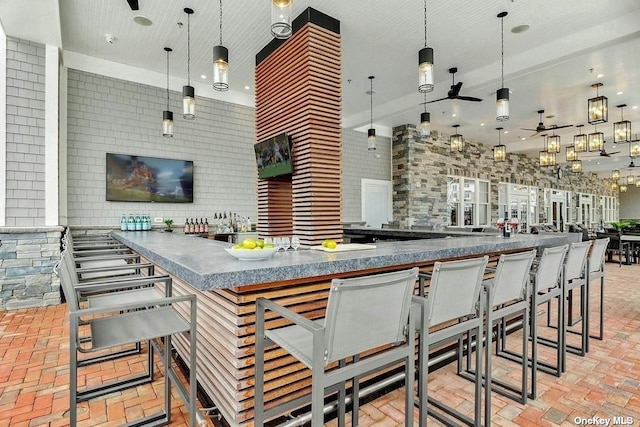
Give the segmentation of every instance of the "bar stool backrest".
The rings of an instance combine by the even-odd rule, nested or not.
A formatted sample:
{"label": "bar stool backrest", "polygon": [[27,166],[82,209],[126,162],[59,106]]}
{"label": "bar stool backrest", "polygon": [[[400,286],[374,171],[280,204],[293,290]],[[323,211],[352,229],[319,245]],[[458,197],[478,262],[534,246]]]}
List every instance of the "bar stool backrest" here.
{"label": "bar stool backrest", "polygon": [[476,315],[482,281],[486,265],[488,261],[488,255],[484,257],[446,262],[435,262],[427,297],[428,316],[427,321],[429,325],[436,325],[463,317]]}
{"label": "bar stool backrest", "polygon": [[75,282],[74,277],[75,272],[68,267],[73,264],[71,250],[72,249],[68,248],[62,253],[61,261],[58,268],[61,286],[66,300],[69,312],[79,309],[79,304],[74,286]]}
{"label": "bar stool backrest", "polygon": [[587,256],[591,242],[589,241],[583,241],[585,242],[572,243],[566,256],[565,267],[565,280],[568,281],[580,278],[584,276],[584,269],[587,258]]}
{"label": "bar stool backrest", "polygon": [[596,239],[593,243],[591,253],[588,259],[589,272],[597,272],[603,270],[605,260],[606,250],[610,240],[610,238],[606,237],[608,238]]}
{"label": "bar stool backrest", "polygon": [[510,301],[527,299],[527,284],[529,283],[531,266],[537,250],[533,250],[511,254],[502,254],[499,259],[496,269],[493,285],[491,306],[504,304]]}
{"label": "bar stool backrest", "polygon": [[408,270],[354,278],[332,280],[325,320],[325,347],[327,351],[325,364],[351,356],[381,346],[405,341],[405,335],[408,323],[411,300],[418,274],[418,267]]}
{"label": "bar stool backrest", "polygon": [[535,275],[535,292],[543,292],[556,287],[559,282],[563,264],[568,249],[568,245],[563,245],[561,246],[545,248],[539,262]]}

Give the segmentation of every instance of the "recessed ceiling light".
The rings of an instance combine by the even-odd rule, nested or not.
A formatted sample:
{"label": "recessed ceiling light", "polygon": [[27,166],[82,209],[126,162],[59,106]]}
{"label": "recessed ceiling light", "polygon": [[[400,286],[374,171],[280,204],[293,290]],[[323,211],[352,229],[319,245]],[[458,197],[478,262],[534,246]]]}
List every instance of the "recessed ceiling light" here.
{"label": "recessed ceiling light", "polygon": [[596,78],[600,79],[601,78],[605,76],[601,73],[600,73],[596,75]]}
{"label": "recessed ceiling light", "polygon": [[151,20],[144,16],[140,15],[133,17],[134,22],[142,26],[150,26],[153,24]]}
{"label": "recessed ceiling light", "polygon": [[622,95],[623,93],[624,92],[620,91],[615,94],[617,95]]}
{"label": "recessed ceiling light", "polygon": [[249,90],[250,88],[251,87],[247,85],[245,86],[244,87],[245,90]]}
{"label": "recessed ceiling light", "polygon": [[612,145],[612,148],[616,148],[616,145]]}
{"label": "recessed ceiling light", "polygon": [[480,123],[480,126],[485,126],[485,123]]}
{"label": "recessed ceiling light", "polygon": [[201,77],[201,79],[206,79],[207,77],[207,76],[203,74],[199,77]]}
{"label": "recessed ceiling light", "polygon": [[452,116],[453,117],[457,117],[457,114],[453,113]]}
{"label": "recessed ceiling light", "polygon": [[503,132],[505,133],[503,134],[507,134],[510,132],[507,130]]}
{"label": "recessed ceiling light", "polygon": [[526,24],[522,24],[524,25],[519,25],[512,28],[511,31],[512,33],[516,33],[517,34],[522,33],[528,30],[529,30],[530,26]]}
{"label": "recessed ceiling light", "polygon": [[638,109],[638,106],[636,105],[631,108],[633,109]]}
{"label": "recessed ceiling light", "polygon": [[521,139],[522,141],[526,140],[526,137],[521,137]]}

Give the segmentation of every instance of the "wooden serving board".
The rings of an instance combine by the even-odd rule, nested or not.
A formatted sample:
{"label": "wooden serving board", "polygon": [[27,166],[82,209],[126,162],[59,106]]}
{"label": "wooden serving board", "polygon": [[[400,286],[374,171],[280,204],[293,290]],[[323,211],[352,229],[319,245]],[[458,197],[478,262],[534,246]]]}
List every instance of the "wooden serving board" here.
{"label": "wooden serving board", "polygon": [[338,244],[335,249],[330,249],[319,245],[310,247],[311,250],[321,250],[327,252],[332,252],[351,251],[360,250],[375,249],[376,247],[375,245],[371,244],[347,243],[349,244]]}

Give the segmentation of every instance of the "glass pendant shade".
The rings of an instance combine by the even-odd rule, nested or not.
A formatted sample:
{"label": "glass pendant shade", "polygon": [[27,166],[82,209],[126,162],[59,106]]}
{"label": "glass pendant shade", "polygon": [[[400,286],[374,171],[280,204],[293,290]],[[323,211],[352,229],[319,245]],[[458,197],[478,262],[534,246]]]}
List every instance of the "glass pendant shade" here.
{"label": "glass pendant shade", "polygon": [[620,170],[613,170],[612,172],[611,179],[615,180],[619,180],[620,178]]}
{"label": "glass pendant shade", "polygon": [[173,137],[173,113],[170,111],[163,111],[163,136],[166,137]]}
{"label": "glass pendant shade", "polygon": [[577,159],[572,161],[571,162],[571,170],[573,173],[577,173],[582,172],[582,161]]}
{"label": "glass pendant shade", "polygon": [[430,121],[430,113],[428,112],[422,112],[420,116],[420,133],[422,138],[426,138],[430,137],[430,128],[431,130]]}
{"label": "glass pendant shade", "polygon": [[604,149],[604,134],[601,132],[593,132],[588,135],[588,148],[590,152],[601,151]]}
{"label": "glass pendant shade", "polygon": [[493,157],[494,161],[499,162],[505,161],[506,159],[506,146],[501,144],[493,147]]}
{"label": "glass pendant shade", "polygon": [[496,96],[496,121],[505,121],[509,120],[509,88],[502,88],[497,91]]}
{"label": "glass pendant shade", "polygon": [[419,87],[418,89],[420,93],[425,93],[433,91],[434,87],[433,67],[434,61],[433,56],[433,49],[428,47],[423,47],[419,52],[419,65],[418,69],[419,73]]}
{"label": "glass pendant shade", "polygon": [[182,91],[183,99],[183,118],[186,120],[191,120],[195,119],[195,91],[193,87],[188,85],[183,87]]}
{"label": "glass pendant shade", "polygon": [[288,39],[292,34],[292,0],[272,0],[271,5],[271,32],[272,36],[278,39]]}
{"label": "glass pendant shade", "polygon": [[634,185],[635,183],[635,177],[632,175],[628,175],[626,181],[628,185]]}
{"label": "glass pendant shade", "polygon": [[627,185],[623,184],[619,186],[619,191],[622,193],[626,193],[627,191]]}
{"label": "glass pendant shade", "polygon": [[573,161],[578,160],[577,154],[573,146],[567,146],[565,150],[566,154],[566,160],[569,161]]}
{"label": "glass pendant shade", "polygon": [[369,130],[368,128],[367,148],[370,151],[375,151],[376,149],[376,135],[375,130],[374,128],[370,128]]}
{"label": "glass pendant shade", "polygon": [[635,181],[635,186],[636,188],[640,188],[640,179]]}
{"label": "glass pendant shade", "polygon": [[548,136],[545,142],[546,150],[547,152],[552,153],[560,153],[560,136],[552,135],[553,136]]}
{"label": "glass pendant shade", "polygon": [[455,125],[453,126],[456,130],[455,134],[450,136],[450,151],[453,152],[462,152],[464,147],[464,145],[463,136],[457,133],[457,127],[458,129],[459,125]]}
{"label": "glass pendant shade", "polygon": [[592,85],[596,90],[596,97],[588,99],[588,124],[595,124],[604,123],[608,121],[608,99],[604,96],[599,96],[598,89],[603,86],[602,83],[597,83]]}
{"label": "glass pendant shade", "polygon": [[229,89],[228,78],[229,69],[228,60],[228,49],[221,45],[213,46],[213,89],[220,91],[225,91]]}
{"label": "glass pendant shade", "polygon": [[587,136],[588,135],[580,133],[582,134],[574,135],[574,143],[573,148],[576,153],[582,152],[586,152],[587,150]]}
{"label": "glass pendant shade", "polygon": [[640,141],[632,141],[629,146],[629,153],[630,157],[634,158],[640,156]]}
{"label": "glass pendant shade", "polygon": [[540,167],[556,166],[556,153],[554,152],[540,151],[539,154],[539,163]]}
{"label": "glass pendant shade", "polygon": [[611,183],[611,189],[615,191],[616,189],[617,191],[619,186],[618,183],[614,181],[614,182]]}
{"label": "glass pendant shade", "polygon": [[614,123],[614,143],[621,143],[630,142],[631,138],[631,122],[627,120],[622,120]]}

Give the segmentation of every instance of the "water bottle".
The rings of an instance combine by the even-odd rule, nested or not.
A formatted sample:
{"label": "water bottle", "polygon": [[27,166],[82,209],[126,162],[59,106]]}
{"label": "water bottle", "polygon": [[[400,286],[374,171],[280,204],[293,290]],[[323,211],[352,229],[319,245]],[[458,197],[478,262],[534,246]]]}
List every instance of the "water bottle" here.
{"label": "water bottle", "polygon": [[135,231],[141,231],[142,229],[142,225],[141,218],[139,214],[136,214],[135,219]]}
{"label": "water bottle", "polygon": [[135,222],[133,214],[129,214],[128,220],[127,223],[127,230],[130,231],[135,231]]}
{"label": "water bottle", "polygon": [[143,230],[147,230],[147,231],[151,229],[151,222],[150,213],[149,215],[148,213],[144,215]]}
{"label": "water bottle", "polygon": [[120,222],[120,230],[123,231],[127,231],[127,219],[125,214],[122,214],[122,216]]}

